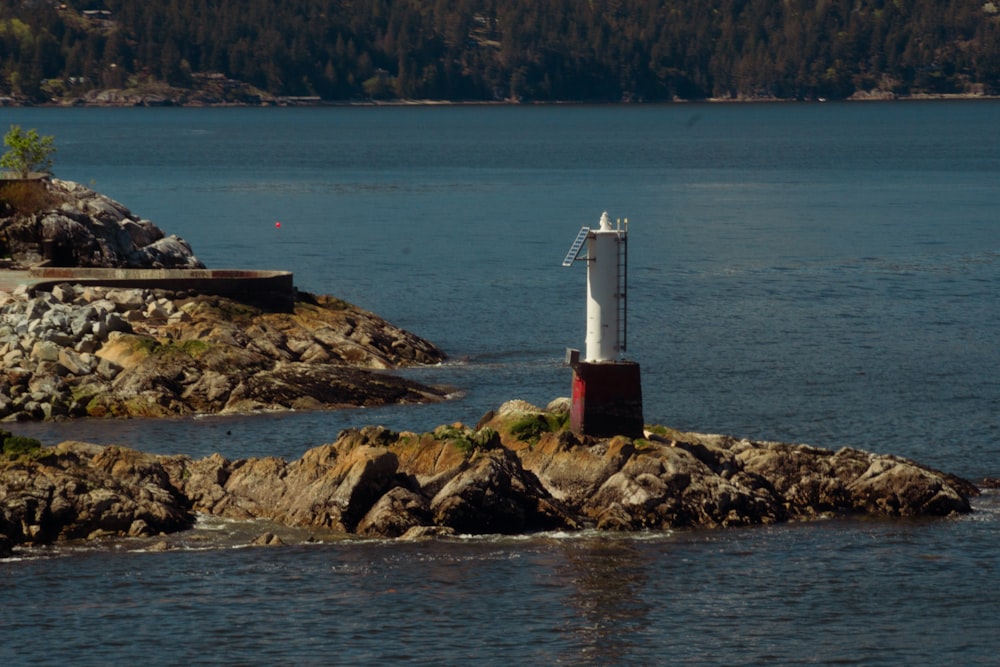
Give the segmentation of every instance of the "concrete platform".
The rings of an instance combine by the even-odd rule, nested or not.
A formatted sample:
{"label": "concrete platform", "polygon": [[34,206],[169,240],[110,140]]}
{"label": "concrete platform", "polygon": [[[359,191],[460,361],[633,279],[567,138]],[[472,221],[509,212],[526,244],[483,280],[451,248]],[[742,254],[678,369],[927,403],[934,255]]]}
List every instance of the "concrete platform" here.
{"label": "concrete platform", "polygon": [[222,296],[268,309],[289,311],[293,308],[295,292],[292,273],[285,271],[271,271],[228,269],[139,269],[60,267],[34,267],[27,271],[0,270],[0,290],[11,291],[21,284],[30,284],[43,291],[61,283],[129,288],[156,288],[175,291],[186,290]]}
{"label": "concrete platform", "polygon": [[11,292],[17,287],[22,284],[33,284],[37,281],[29,276],[29,271],[25,270],[0,269],[0,291]]}

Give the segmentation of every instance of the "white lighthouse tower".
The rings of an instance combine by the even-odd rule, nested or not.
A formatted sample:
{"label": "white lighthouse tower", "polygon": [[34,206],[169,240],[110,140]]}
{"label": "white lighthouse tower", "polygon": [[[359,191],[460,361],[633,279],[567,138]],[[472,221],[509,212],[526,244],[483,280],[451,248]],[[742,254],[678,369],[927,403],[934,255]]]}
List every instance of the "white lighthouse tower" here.
{"label": "white lighthouse tower", "polygon": [[[581,361],[577,350],[568,350],[567,361],[574,370],[571,416],[571,427],[579,433],[604,436],[618,435],[641,436],[643,427],[641,384],[638,364],[625,360],[627,324],[627,256],[628,222],[619,220],[613,225],[606,211],[601,216],[598,229],[583,226],[562,263],[568,267],[580,259],[587,261],[587,292],[585,358]],[[585,244],[587,249],[586,257],[579,257]]]}

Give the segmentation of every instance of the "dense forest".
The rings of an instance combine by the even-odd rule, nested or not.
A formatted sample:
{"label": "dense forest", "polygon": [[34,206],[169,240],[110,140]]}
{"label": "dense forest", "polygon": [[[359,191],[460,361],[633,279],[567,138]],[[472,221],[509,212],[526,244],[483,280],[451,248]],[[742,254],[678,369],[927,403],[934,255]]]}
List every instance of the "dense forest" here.
{"label": "dense forest", "polygon": [[839,99],[855,95],[1000,94],[1000,0],[85,0],[0,0],[0,97],[29,102],[78,98],[96,90],[164,86],[236,91],[250,99],[265,97],[306,97],[332,101],[396,99],[491,101],[659,101],[679,99]]}

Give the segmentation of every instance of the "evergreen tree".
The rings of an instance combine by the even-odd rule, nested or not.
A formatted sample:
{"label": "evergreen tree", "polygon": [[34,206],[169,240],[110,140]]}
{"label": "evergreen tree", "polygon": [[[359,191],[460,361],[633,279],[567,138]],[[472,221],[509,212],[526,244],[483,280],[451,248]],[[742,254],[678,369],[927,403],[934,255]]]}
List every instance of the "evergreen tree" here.
{"label": "evergreen tree", "polygon": [[[660,100],[720,97],[840,98],[880,86],[899,92],[1000,92],[1000,16],[995,3],[976,0],[660,0],[358,0],[348,3],[313,0],[247,0],[238,3],[213,0],[72,0],[61,6],[0,0],[0,94],[16,94],[42,100],[44,80],[74,78],[76,88],[154,77],[176,86],[191,86],[194,73],[217,73],[256,85],[272,95],[317,94],[327,99],[358,99],[372,94],[453,99],[592,100]],[[110,17],[83,15],[90,9],[110,11]]]}

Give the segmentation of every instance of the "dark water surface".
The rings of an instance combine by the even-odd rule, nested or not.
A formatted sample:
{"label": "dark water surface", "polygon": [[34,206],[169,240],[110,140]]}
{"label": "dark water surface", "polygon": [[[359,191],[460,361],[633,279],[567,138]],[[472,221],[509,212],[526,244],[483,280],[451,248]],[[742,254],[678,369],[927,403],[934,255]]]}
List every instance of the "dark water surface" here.
{"label": "dark water surface", "polygon": [[[127,444],[154,452],[295,457],[347,427],[378,423],[417,431],[456,421],[471,422],[511,397],[543,404],[570,391],[562,350],[584,345],[584,270],[559,266],[579,227],[596,223],[602,211],[630,219],[629,355],[642,364],[646,421],[682,428],[905,455],[970,478],[1000,475],[1000,132],[1000,102],[981,103],[521,108],[145,109],[4,109],[2,120],[56,136],[56,176],[89,184],[188,241],[208,266],[293,270],[299,288],[344,297],[440,344],[453,362],[409,374],[458,388],[461,397],[441,405],[316,413],[17,426],[19,432],[52,441],[70,437]],[[838,521],[759,529],[624,536],[546,536],[404,544],[343,540],[279,549],[238,548],[267,527],[212,522],[171,540],[176,549],[157,554],[143,541],[80,550],[62,549],[0,563],[0,664],[361,664],[389,662],[420,664],[996,664],[1000,501],[987,494],[970,517],[937,521]]]}

